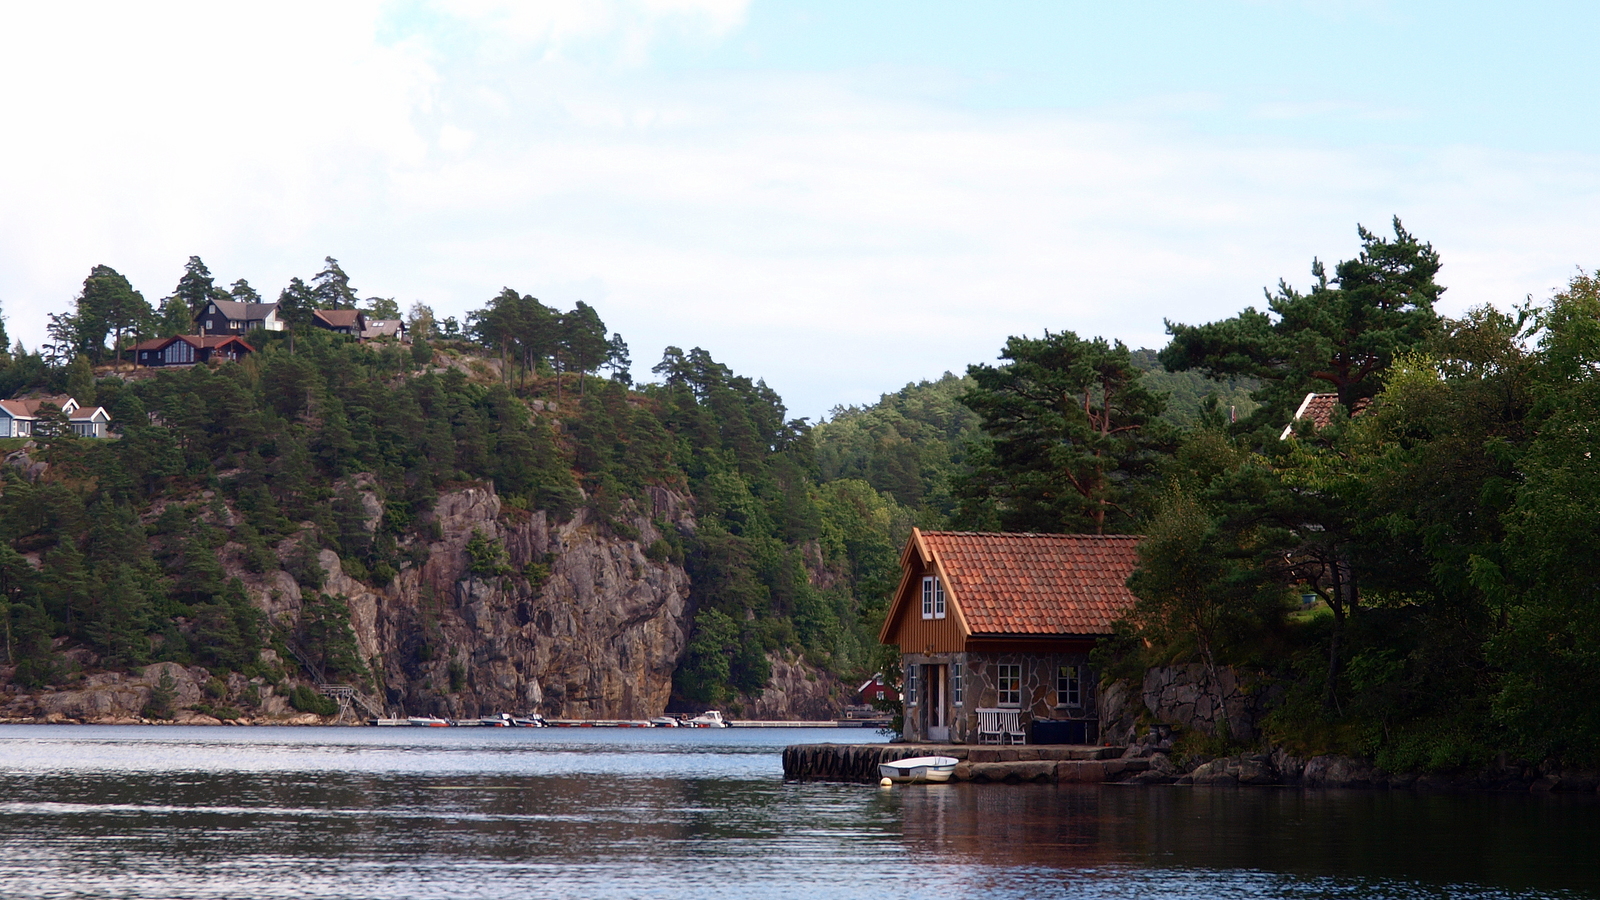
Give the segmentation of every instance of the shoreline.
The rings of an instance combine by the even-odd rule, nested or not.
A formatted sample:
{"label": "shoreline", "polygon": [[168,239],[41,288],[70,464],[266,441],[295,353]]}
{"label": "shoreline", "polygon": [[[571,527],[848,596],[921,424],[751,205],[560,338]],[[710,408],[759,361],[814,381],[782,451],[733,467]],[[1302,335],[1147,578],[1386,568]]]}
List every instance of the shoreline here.
{"label": "shoreline", "polygon": [[1562,768],[1553,764],[1531,765],[1504,764],[1479,771],[1450,773],[1388,773],[1359,758],[1328,754],[1301,759],[1281,750],[1191,761],[1180,767],[1167,754],[1136,745],[1131,748],[1059,745],[838,744],[793,744],[783,751],[785,781],[877,784],[880,763],[921,756],[950,756],[959,760],[951,781],[978,784],[1116,784],[1141,785],[1339,788],[1376,790],[1471,791],[1600,795],[1600,772]]}

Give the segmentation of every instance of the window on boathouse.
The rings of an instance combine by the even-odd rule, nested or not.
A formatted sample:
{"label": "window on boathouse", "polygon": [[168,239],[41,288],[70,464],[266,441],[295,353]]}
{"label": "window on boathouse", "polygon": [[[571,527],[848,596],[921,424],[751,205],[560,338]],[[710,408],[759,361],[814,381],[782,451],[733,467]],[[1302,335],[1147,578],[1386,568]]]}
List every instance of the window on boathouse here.
{"label": "window on boathouse", "polygon": [[937,576],[925,576],[922,583],[922,619],[942,619],[946,617],[946,605],[944,589],[940,580]]}
{"label": "window on boathouse", "polygon": [[998,705],[1002,707],[1021,707],[1021,664],[1002,664],[997,666]]}

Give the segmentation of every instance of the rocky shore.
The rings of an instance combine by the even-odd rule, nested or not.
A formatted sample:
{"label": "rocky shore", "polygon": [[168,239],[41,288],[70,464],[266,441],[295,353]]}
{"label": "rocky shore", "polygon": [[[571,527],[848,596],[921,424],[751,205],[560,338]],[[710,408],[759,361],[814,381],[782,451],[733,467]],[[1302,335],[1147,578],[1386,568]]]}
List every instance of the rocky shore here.
{"label": "rocky shore", "polygon": [[1446,775],[1387,773],[1360,759],[1333,754],[1299,758],[1280,750],[1208,759],[1175,760],[1171,737],[1153,731],[1146,740],[1127,747],[1059,746],[981,746],[926,744],[819,744],[790,746],[783,754],[785,780],[876,783],[879,763],[919,756],[948,756],[960,760],[953,775],[954,781],[995,784],[1042,783],[1114,783],[1118,784],[1440,790],[1486,790],[1579,793],[1600,793],[1600,773],[1507,763],[1476,772]]}

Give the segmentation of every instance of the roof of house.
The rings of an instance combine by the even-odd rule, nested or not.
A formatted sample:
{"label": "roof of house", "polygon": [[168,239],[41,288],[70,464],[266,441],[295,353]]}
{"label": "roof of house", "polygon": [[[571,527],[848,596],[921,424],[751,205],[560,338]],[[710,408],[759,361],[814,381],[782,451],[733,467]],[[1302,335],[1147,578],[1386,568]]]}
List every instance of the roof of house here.
{"label": "roof of house", "polygon": [[235,335],[178,335],[165,338],[153,339],[142,342],[135,346],[135,351],[149,351],[162,350],[176,341],[183,341],[196,348],[204,348],[215,349],[231,343],[237,343],[248,352],[254,351],[247,341]]}
{"label": "roof of house", "polygon": [[[266,303],[251,303],[217,299],[211,301],[224,316],[231,320],[264,320],[276,310],[278,305],[276,302]],[[196,318],[206,313],[202,311]]]}
{"label": "roof of house", "polygon": [[384,320],[366,319],[366,327],[360,335],[364,338],[391,337],[397,336],[403,327],[403,320]]}
{"label": "roof of house", "polygon": [[69,415],[69,421],[91,421],[98,417],[102,417],[107,421],[111,420],[109,412],[102,407],[97,406],[95,407],[79,407]]}
{"label": "roof of house", "polygon": [[358,328],[360,323],[364,321],[364,317],[359,310],[314,310],[313,314],[314,318],[319,319],[330,327],[339,328]]}
{"label": "roof of house", "polygon": [[[1319,430],[1330,424],[1334,411],[1340,404],[1338,393],[1308,393],[1295,413],[1291,421],[1280,434],[1280,439],[1286,439],[1292,435],[1294,429],[1293,422],[1304,419],[1312,422],[1314,429]],[[1356,401],[1352,410],[1352,415],[1361,415],[1371,402],[1363,398]]]}
{"label": "roof of house", "polygon": [[17,399],[0,401],[0,408],[4,409],[7,414],[14,418],[36,418],[40,407],[47,403],[51,404],[71,415],[79,408],[75,400],[68,396],[60,395],[54,396]]}
{"label": "roof of house", "polygon": [[1112,623],[1124,615],[1137,601],[1125,584],[1137,565],[1138,536],[1017,533],[913,532],[912,540],[943,576],[947,594],[953,596],[969,634],[1041,635],[1110,633]]}

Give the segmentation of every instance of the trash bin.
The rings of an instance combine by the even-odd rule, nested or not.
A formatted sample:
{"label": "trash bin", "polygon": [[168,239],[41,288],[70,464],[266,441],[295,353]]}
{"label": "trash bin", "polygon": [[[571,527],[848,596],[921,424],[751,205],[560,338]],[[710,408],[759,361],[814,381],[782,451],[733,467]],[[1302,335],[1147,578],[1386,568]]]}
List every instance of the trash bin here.
{"label": "trash bin", "polygon": [[1079,745],[1092,743],[1097,736],[1090,731],[1097,731],[1097,723],[1092,720],[1048,719],[1035,719],[1032,724],[1032,734],[1030,740],[1032,744],[1070,744]]}

